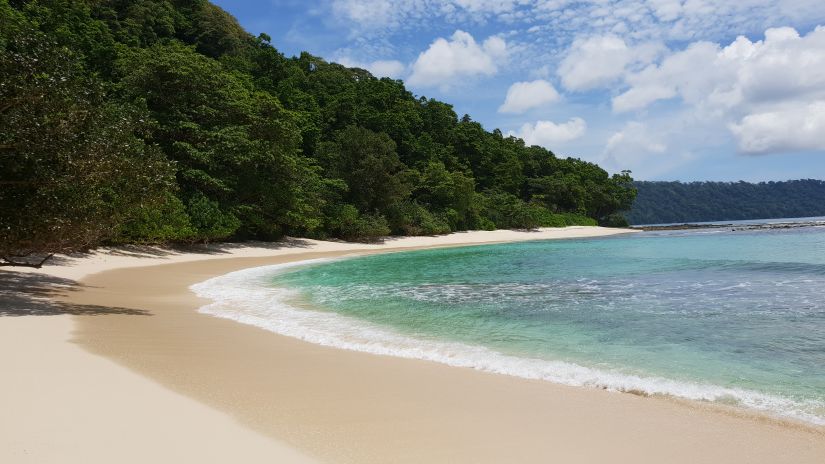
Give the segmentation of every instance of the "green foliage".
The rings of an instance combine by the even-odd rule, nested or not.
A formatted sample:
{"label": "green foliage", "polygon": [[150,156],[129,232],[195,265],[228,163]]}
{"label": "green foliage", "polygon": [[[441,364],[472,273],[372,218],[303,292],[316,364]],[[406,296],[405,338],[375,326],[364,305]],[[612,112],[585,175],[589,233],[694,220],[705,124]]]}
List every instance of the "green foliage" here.
{"label": "green foliage", "polygon": [[414,195],[417,201],[425,205],[431,210],[437,212],[443,212],[449,219],[448,224],[452,230],[459,230],[468,228],[472,222],[472,207],[475,195],[475,188],[473,178],[460,171],[448,171],[444,163],[440,161],[430,161],[424,168],[416,184]]}
{"label": "green foliage", "polygon": [[[564,226],[594,226],[598,225],[596,220],[590,217],[578,214],[572,213],[554,213],[554,217],[560,218],[564,222]],[[625,223],[624,225],[618,225],[614,226],[606,225],[609,227],[628,227]]]}
{"label": "green foliage", "polygon": [[0,255],[6,259],[37,253],[64,252],[92,247],[114,236],[121,225],[137,210],[159,204],[174,187],[171,165],[155,147],[146,145],[140,136],[145,132],[144,115],[139,108],[107,98],[101,83],[84,72],[81,64],[73,52],[55,43],[5,3],[0,3],[0,17],[4,26],[0,39],[0,187]]}
{"label": "green foliage", "polygon": [[156,205],[143,205],[132,213],[130,218],[121,225],[121,229],[112,240],[113,243],[142,243],[155,244],[169,242],[191,241],[198,237],[198,233],[193,227],[185,207],[178,197],[170,192],[163,201]]}
{"label": "green foliage", "polygon": [[411,236],[426,235],[433,235],[449,233],[452,229],[446,213],[440,214],[434,214],[419,204],[413,201],[405,201],[395,205],[389,212],[389,224],[392,233],[399,235],[407,235]]}
{"label": "green foliage", "polygon": [[240,220],[231,213],[226,212],[222,210],[217,202],[210,200],[202,194],[195,194],[190,200],[187,209],[191,224],[195,231],[197,237],[205,241],[224,239],[232,235],[241,225]]}
{"label": "green foliage", "polygon": [[389,234],[390,230],[386,219],[382,216],[375,214],[360,214],[357,208],[351,205],[341,205],[329,218],[329,223],[328,228],[333,234],[346,240],[367,241],[373,240]]}
{"label": "green foliage", "polygon": [[619,213],[613,213],[607,217],[603,220],[601,225],[608,227],[615,227],[624,228],[629,227],[629,223],[623,215]]}
{"label": "green foliage", "polygon": [[[159,145],[178,166],[178,182],[185,202],[199,194],[209,198],[222,213],[213,218],[236,217],[241,223],[231,234],[273,240],[291,229],[311,230],[319,224],[319,192],[306,187],[316,187],[320,182],[312,161],[299,155],[300,135],[294,115],[283,108],[277,99],[269,93],[256,91],[247,76],[225,69],[217,62],[178,42],[125,53],[119,66],[123,93],[136,101],[144,102],[159,125],[149,139]],[[216,230],[225,231],[226,223],[215,224]],[[203,239],[223,238],[210,234]],[[205,225],[198,230],[211,230]]]}
{"label": "green foliage", "polygon": [[369,239],[388,234],[436,234],[465,229],[524,228],[588,223],[618,224],[615,213],[629,209],[636,192],[628,172],[612,176],[597,166],[574,158],[559,159],[551,152],[495,130],[489,132],[467,115],[459,119],[449,104],[411,94],[400,80],[379,79],[362,69],[348,68],[305,53],[289,59],[272,46],[268,35],[250,36],[231,15],[205,0],[42,0],[11,3],[0,0],[3,86],[0,102],[3,189],[0,196],[4,235],[5,253],[70,249],[103,243],[272,239],[286,235]]}
{"label": "green foliage", "polygon": [[522,201],[513,194],[502,192],[487,192],[482,196],[483,212],[484,216],[490,220],[497,228],[514,229],[532,229],[541,226],[543,213],[547,210],[536,204],[529,204]]}
{"label": "green foliage", "polygon": [[345,201],[356,206],[361,212],[386,212],[391,205],[409,196],[409,186],[404,174],[404,166],[400,161],[395,150],[396,146],[392,139],[385,134],[354,126],[348,126],[335,134],[333,140],[323,143],[318,149],[318,158],[327,177],[344,180],[348,189],[344,197]]}
{"label": "green foliage", "polygon": [[780,182],[749,183],[745,182],[636,182],[635,186],[638,190],[638,198],[626,218],[632,224],[655,224],[754,219],[825,216],[825,181],[806,179]]}

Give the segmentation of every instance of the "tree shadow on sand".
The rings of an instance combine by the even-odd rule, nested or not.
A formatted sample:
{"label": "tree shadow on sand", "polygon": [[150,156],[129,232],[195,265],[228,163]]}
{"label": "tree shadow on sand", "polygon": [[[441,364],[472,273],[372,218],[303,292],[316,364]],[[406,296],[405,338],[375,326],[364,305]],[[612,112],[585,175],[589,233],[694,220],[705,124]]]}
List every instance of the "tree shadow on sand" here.
{"label": "tree shadow on sand", "polygon": [[[65,266],[74,264],[79,260],[97,255],[102,255],[118,257],[141,258],[161,258],[172,257],[185,253],[208,255],[226,255],[236,251],[251,248],[257,248],[270,250],[289,249],[301,249],[311,247],[312,243],[306,239],[286,237],[278,241],[272,242],[263,242],[253,241],[230,243],[231,242],[184,244],[174,244],[166,246],[142,245],[121,245],[114,247],[104,247],[89,251],[80,251],[62,255],[51,256],[43,265],[44,267],[55,266]],[[36,262],[46,256],[36,254],[26,259],[18,260],[25,263]]]}
{"label": "tree shadow on sand", "polygon": [[152,315],[148,311],[133,309],[92,305],[78,304],[60,301],[56,298],[83,287],[74,280],[60,278],[37,273],[29,273],[9,271],[0,271],[0,317],[27,316],[80,315],[86,316],[107,315]]}

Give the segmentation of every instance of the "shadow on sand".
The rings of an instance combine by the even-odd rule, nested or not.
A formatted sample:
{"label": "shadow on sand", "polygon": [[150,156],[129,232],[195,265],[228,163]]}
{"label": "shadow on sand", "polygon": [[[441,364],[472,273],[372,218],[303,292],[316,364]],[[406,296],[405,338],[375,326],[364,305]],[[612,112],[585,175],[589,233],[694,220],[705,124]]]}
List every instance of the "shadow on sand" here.
{"label": "shadow on sand", "polygon": [[[272,250],[296,248],[296,249],[307,248],[313,245],[308,240],[297,238],[287,238],[274,242],[259,242],[255,241],[232,243],[188,244],[171,245],[162,247],[149,245],[125,245],[109,248],[102,248],[87,252],[76,252],[63,255],[54,255],[44,263],[44,267],[70,265],[81,259],[87,258],[96,255],[101,255],[136,258],[159,258],[175,256],[184,253],[188,253],[208,255],[217,255],[228,254],[234,251],[246,248],[256,248]],[[38,261],[43,256],[35,256],[29,259],[20,261],[25,262]]]}
{"label": "shadow on sand", "polygon": [[147,311],[124,308],[69,303],[57,300],[56,298],[65,295],[69,292],[78,290],[82,285],[72,280],[55,277],[37,273],[30,273],[0,270],[0,317],[19,316],[48,316],[69,314],[89,316],[98,315],[152,315]]}

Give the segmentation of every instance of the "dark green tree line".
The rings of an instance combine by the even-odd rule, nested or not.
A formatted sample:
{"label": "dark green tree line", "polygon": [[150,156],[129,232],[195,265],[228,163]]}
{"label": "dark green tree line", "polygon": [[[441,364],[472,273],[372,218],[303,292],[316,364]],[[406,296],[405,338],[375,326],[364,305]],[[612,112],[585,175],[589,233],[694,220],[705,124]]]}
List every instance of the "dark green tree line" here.
{"label": "dark green tree line", "polygon": [[778,218],[825,216],[825,181],[809,179],[787,181],[751,183],[741,181],[737,182],[634,182],[638,192],[638,198],[626,218],[633,224],[654,224]]}

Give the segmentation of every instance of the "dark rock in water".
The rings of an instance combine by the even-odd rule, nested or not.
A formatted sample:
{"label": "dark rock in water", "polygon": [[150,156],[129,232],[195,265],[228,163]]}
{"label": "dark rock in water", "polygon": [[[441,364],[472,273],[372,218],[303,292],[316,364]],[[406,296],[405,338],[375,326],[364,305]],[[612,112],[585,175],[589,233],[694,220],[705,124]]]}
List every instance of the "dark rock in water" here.
{"label": "dark rock in water", "polygon": [[682,224],[631,226],[631,228],[646,231],[688,230],[693,229],[711,229],[728,228],[732,231],[764,230],[769,229],[788,229],[810,227],[825,227],[825,221],[818,221],[783,222],[771,223],[735,224],[726,223],[691,224],[689,223]]}

